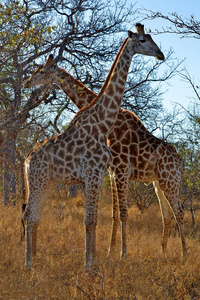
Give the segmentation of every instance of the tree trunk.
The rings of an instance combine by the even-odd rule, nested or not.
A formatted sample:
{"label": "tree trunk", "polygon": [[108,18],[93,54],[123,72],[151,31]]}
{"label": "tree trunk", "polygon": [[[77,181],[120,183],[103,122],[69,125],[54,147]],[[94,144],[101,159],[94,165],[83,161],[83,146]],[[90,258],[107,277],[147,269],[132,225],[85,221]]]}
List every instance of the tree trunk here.
{"label": "tree trunk", "polygon": [[4,205],[13,204],[15,205],[16,201],[16,194],[15,173],[15,157],[16,141],[14,138],[7,136],[5,140],[2,148],[3,164],[3,199]]}

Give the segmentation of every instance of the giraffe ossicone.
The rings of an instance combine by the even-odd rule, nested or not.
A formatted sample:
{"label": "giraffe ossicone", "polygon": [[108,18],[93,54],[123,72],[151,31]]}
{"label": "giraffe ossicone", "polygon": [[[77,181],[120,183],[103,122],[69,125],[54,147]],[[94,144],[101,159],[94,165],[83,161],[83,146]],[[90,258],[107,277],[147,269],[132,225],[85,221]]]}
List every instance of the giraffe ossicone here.
{"label": "giraffe ossicone", "polygon": [[[125,40],[118,54],[99,95],[92,101],[95,96],[94,92],[90,92],[86,98],[88,89],[82,85],[82,91],[86,91],[86,96],[81,99],[82,103],[92,102],[89,106],[79,112],[74,120],[66,131],[55,137],[46,140],[36,145],[27,157],[25,165],[28,190],[28,200],[24,218],[27,222],[27,241],[26,264],[27,266],[31,265],[31,236],[33,243],[33,252],[36,252],[36,241],[37,227],[40,220],[43,207],[48,196],[53,186],[57,182],[70,183],[85,182],[86,198],[85,227],[86,227],[86,266],[90,266],[96,259],[95,234],[95,230],[97,222],[97,209],[100,186],[109,163],[114,175],[115,183],[113,189],[116,193],[116,185],[118,189],[113,208],[115,213],[118,209],[118,200],[120,209],[120,217],[122,221],[122,229],[123,244],[122,253],[126,253],[126,225],[127,213],[126,200],[122,195],[121,190],[126,187],[127,180],[130,178],[136,180],[143,181],[144,176],[136,170],[142,166],[137,163],[134,165],[135,161],[143,157],[135,152],[138,145],[142,146],[142,141],[135,139],[143,126],[134,114],[125,111],[119,110],[128,71],[132,56],[136,53],[156,56],[161,59],[165,59],[162,53],[154,42],[154,52],[149,45],[152,38],[148,35],[143,37],[149,42],[140,41],[141,37],[138,33],[134,34],[129,32],[129,38]],[[130,153],[122,152],[121,159],[116,154],[121,144],[126,140],[130,142],[126,147],[131,147]],[[139,131],[134,135],[132,130],[128,131],[125,129],[129,123],[133,125],[138,122]],[[45,75],[45,69],[50,69],[52,59],[50,56],[49,60],[43,68],[38,69],[38,73]],[[121,128],[121,138],[115,136],[115,129],[120,124],[125,126]],[[69,91],[75,95],[70,98],[77,97],[80,101],[80,95],[77,88],[73,88]],[[65,83],[65,76],[60,80],[54,75],[52,83],[60,84],[59,82]],[[157,150],[163,149],[163,144],[157,139]],[[147,168],[149,168],[148,175],[153,174],[152,165],[152,161]],[[144,132],[149,138],[150,147],[151,149],[152,134],[148,135],[145,128]],[[127,170],[127,160],[133,169],[130,177],[130,166]],[[114,168],[119,165],[118,161],[121,161],[122,169]],[[119,85],[119,71],[123,70],[120,80]],[[30,80],[28,80],[25,87],[30,87]],[[106,144],[107,138],[109,140],[110,150]],[[168,199],[174,213],[173,203]],[[159,195],[160,187],[160,182],[157,188]],[[125,178],[121,173],[125,170]],[[119,112],[118,118],[115,125],[116,117]],[[110,247],[114,246],[115,242],[114,240]],[[184,234],[182,234],[182,239],[184,243]],[[171,216],[169,208],[167,213]],[[175,204],[180,203],[177,199]],[[179,222],[180,230],[184,229],[181,227]],[[148,159],[145,160],[148,166]],[[87,97],[89,102],[85,102]],[[155,183],[157,178],[154,176]],[[179,216],[177,211],[176,218]],[[154,160],[155,165],[158,162]],[[112,236],[115,237],[115,231]],[[118,63],[120,60],[120,68]],[[151,158],[155,157],[151,154]],[[64,90],[63,86],[60,87]]]}

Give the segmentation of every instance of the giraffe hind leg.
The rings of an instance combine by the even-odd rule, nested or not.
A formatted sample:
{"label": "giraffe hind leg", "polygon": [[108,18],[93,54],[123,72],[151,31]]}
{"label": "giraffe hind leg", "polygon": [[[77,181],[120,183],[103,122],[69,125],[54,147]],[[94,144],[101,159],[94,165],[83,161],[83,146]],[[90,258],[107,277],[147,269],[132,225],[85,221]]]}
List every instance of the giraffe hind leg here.
{"label": "giraffe hind leg", "polygon": [[162,249],[164,253],[166,251],[169,233],[170,228],[172,219],[173,219],[173,213],[171,208],[158,182],[159,181],[154,181],[153,183],[154,187],[159,203],[161,211],[162,218],[163,224],[163,230],[162,245]]}
{"label": "giraffe hind leg", "polygon": [[25,237],[25,222],[23,216],[26,208],[26,204],[24,202],[22,205],[22,211],[21,226],[21,242],[23,242]]}
{"label": "giraffe hind leg", "polygon": [[110,173],[111,186],[112,192],[112,209],[113,213],[112,220],[113,218],[112,227],[112,231],[111,238],[110,247],[108,251],[108,255],[112,255],[114,252],[115,246],[116,248],[117,233],[119,221],[119,211],[118,196],[116,182],[115,177],[114,175]]}
{"label": "giraffe hind leg", "polygon": [[126,242],[127,240],[126,235],[126,231],[128,215],[127,205],[128,189],[128,181],[129,177],[128,177],[126,172],[124,172],[123,176],[118,176],[122,174],[119,174],[116,178],[117,188],[119,204],[120,217],[122,229],[122,242],[121,255],[121,259],[124,258],[126,258],[127,254],[127,246]]}
{"label": "giraffe hind leg", "polygon": [[[35,190],[31,188],[29,192],[29,195],[24,217],[27,222],[26,239],[26,258],[25,265],[28,269],[29,268],[31,267],[32,259],[32,254],[36,256],[37,242],[37,230],[41,217],[42,212],[46,202],[54,186],[50,180],[48,183],[49,184],[45,184],[45,188],[41,188],[40,192],[36,191]],[[37,194],[37,197],[33,195]]]}
{"label": "giraffe hind leg", "polygon": [[183,221],[184,215],[184,211],[179,197],[172,197],[168,196],[169,202],[171,206],[176,220],[179,228],[180,235],[182,247],[182,252],[184,257],[186,257],[187,253],[187,250],[185,237],[184,220]]}
{"label": "giraffe hind leg", "polygon": [[183,222],[184,215],[184,211],[182,206],[180,202],[179,204],[179,209],[177,214],[176,209],[175,211],[175,215],[179,228],[181,240],[182,248],[183,257],[186,257],[187,255],[187,249],[185,237],[184,220]]}
{"label": "giraffe hind leg", "polygon": [[181,239],[182,249],[183,256],[186,256],[187,252],[187,250],[185,238],[184,221],[183,222],[184,215],[184,211],[181,202],[178,188],[173,194],[168,192],[163,187],[162,189],[163,193],[167,200],[171,208],[175,218],[178,225]]}

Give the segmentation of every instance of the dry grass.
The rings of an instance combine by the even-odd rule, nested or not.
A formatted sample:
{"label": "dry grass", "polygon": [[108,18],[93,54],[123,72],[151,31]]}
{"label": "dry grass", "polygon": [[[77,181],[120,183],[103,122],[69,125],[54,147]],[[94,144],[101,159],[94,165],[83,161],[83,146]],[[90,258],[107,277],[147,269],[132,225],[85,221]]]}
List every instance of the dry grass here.
{"label": "dry grass", "polygon": [[[189,254],[187,261],[183,262],[181,256],[180,242],[174,226],[168,245],[168,250],[165,256],[160,253],[162,229],[160,212],[158,206],[151,206],[141,217],[137,209],[132,206],[129,210],[128,235],[128,250],[129,254],[126,260],[119,262],[120,244],[120,232],[118,238],[118,244],[115,257],[107,258],[111,228],[111,209],[110,196],[105,197],[100,201],[97,234],[97,252],[99,267],[89,275],[84,269],[85,236],[83,223],[84,219],[84,200],[80,196],[73,200],[64,203],[62,199],[53,198],[47,204],[44,210],[38,234],[38,254],[33,263],[32,271],[24,269],[24,253],[25,245],[20,243],[20,229],[21,207],[0,207],[0,299],[79,299],[160,299],[200,299],[200,233],[199,228],[195,237],[190,235],[192,231],[190,217],[186,214],[185,218],[188,250]],[[196,216],[197,224],[200,218],[200,214]]]}

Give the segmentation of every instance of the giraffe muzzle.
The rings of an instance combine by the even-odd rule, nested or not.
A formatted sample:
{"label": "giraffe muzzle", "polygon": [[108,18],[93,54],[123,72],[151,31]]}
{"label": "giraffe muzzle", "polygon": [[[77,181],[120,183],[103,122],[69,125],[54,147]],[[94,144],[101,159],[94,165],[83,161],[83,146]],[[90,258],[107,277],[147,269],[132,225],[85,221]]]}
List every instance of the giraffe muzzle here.
{"label": "giraffe muzzle", "polygon": [[165,58],[164,54],[160,51],[159,51],[156,57],[158,60],[165,60]]}

